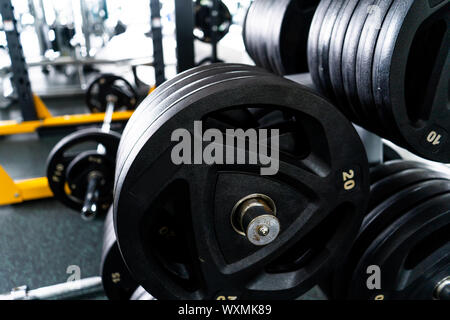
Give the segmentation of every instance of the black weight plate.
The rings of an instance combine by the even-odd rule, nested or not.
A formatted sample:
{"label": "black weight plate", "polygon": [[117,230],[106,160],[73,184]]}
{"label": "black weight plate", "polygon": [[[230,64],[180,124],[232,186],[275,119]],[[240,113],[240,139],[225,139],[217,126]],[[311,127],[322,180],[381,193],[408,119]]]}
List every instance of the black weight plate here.
{"label": "black weight plate", "polygon": [[[225,79],[228,79],[227,81],[232,81],[234,77],[241,78],[244,74],[239,65],[239,68],[234,67],[235,71],[234,72],[235,74],[229,73],[231,74],[227,75],[222,72],[218,72],[216,70],[210,74],[217,76],[217,81],[222,81]],[[194,86],[187,88],[181,88],[186,91],[185,93],[181,92],[176,92],[176,96],[179,96],[175,99],[171,99],[174,100],[181,101],[184,97],[190,95],[191,91],[195,91],[203,85],[201,81],[199,84],[194,84]],[[263,74],[259,74],[259,69],[254,67],[244,66],[244,69],[249,69],[249,68],[253,71],[247,74],[250,75],[256,75],[260,76],[265,75],[270,75],[266,72]],[[147,119],[152,119],[156,117],[150,113],[154,113],[161,112],[160,110],[161,108],[153,110],[152,108],[146,108],[150,111],[148,115],[143,117]],[[134,145],[132,146],[135,148],[141,143],[139,149],[146,140],[142,139],[137,141],[133,140]],[[212,82],[207,78],[202,81],[208,85],[206,86],[210,86],[215,82]],[[164,103],[171,104],[170,100],[168,100]],[[242,118],[242,114],[238,115]],[[254,125],[257,125],[256,121]],[[175,96],[174,92],[172,95]],[[246,115],[244,112],[244,116]],[[224,79],[221,79],[223,77]]]}
{"label": "black weight plate", "polygon": [[278,66],[281,62],[279,55],[280,46],[279,39],[280,38],[276,35],[280,35],[283,21],[284,12],[288,5],[290,1],[283,0],[279,1],[267,1],[268,5],[264,11],[267,17],[264,21],[264,31],[260,40],[260,44],[264,50],[266,62],[266,69],[274,73],[279,74]]}
{"label": "black weight plate", "polygon": [[[372,71],[374,51],[377,43],[378,35],[387,13],[394,0],[378,0],[372,5],[367,7],[368,16],[363,28],[362,31],[358,47],[356,59],[356,79],[357,93],[365,118],[370,119],[370,123],[371,128],[379,128],[385,126],[385,123],[380,119],[374,102],[372,90]],[[378,129],[377,132],[389,132],[389,128],[384,128],[385,130]]]}
{"label": "black weight plate", "polygon": [[331,82],[329,72],[329,49],[331,38],[332,31],[336,22],[336,20],[344,2],[342,1],[332,1],[331,5],[327,9],[318,38],[317,54],[318,58],[318,69],[319,79],[322,87],[327,97],[329,97],[333,102],[335,99],[332,90]]}
{"label": "black weight plate", "polygon": [[[450,190],[450,176],[443,177],[419,182],[408,186],[403,186],[400,184],[397,188],[398,191],[381,203],[374,207],[365,217],[360,231],[360,235],[364,233],[369,228],[377,228],[376,225],[381,225],[378,230],[384,229],[390,222],[390,220],[394,219],[401,214],[402,210],[411,209],[425,200],[432,197],[446,192]],[[385,218],[389,222],[383,222]]]}
{"label": "black weight plate", "polygon": [[423,167],[421,168],[407,168],[404,170],[398,171],[393,173],[389,176],[379,180],[376,182],[371,184],[371,198],[368,213],[367,215],[375,208],[385,202],[388,198],[404,189],[420,183],[424,183],[431,180],[433,181],[450,180],[450,170],[438,170],[432,167]]}
{"label": "black weight plate", "polygon": [[124,78],[111,74],[103,74],[91,83],[86,93],[85,97],[86,103],[90,111],[93,113],[105,112],[107,108],[107,98],[110,94],[115,97],[117,101],[115,103],[115,111],[123,109],[128,110],[135,110],[138,100],[137,94],[131,84]]}
{"label": "black weight plate", "polygon": [[[279,1],[265,0],[258,0],[259,10],[254,12],[256,19],[256,25],[253,26],[256,30],[258,36],[254,36],[255,50],[257,51],[261,61],[261,66],[272,72],[276,73],[280,75],[287,74],[283,67],[284,57],[281,56],[281,50],[284,40],[288,39],[290,48],[290,53],[294,63],[297,63],[305,53],[300,52],[300,55],[295,55],[298,45],[297,43],[299,36],[303,29],[298,22],[303,19],[302,12],[292,12],[295,10],[294,3],[302,4],[306,1],[299,1],[283,0]],[[293,14],[296,16],[296,21],[291,20]],[[294,34],[291,33],[294,28]]]}
{"label": "black weight plate", "polygon": [[279,37],[276,35],[280,35],[282,25],[283,21],[284,13],[290,1],[284,0],[280,1],[271,1],[270,8],[266,12],[267,17],[265,20],[265,28],[266,30],[264,34],[265,36],[261,41],[261,45],[264,47],[267,54],[269,66],[268,70],[274,73],[283,75],[279,69],[281,64],[281,58],[279,54],[280,43],[279,42]]}
{"label": "black weight plate", "polygon": [[86,129],[74,133],[67,136],[57,143],[50,153],[47,162],[47,175],[49,186],[53,193],[55,198],[74,210],[81,211],[83,203],[76,199],[71,198],[67,191],[68,186],[67,184],[66,175],[69,165],[81,152],[87,150],[76,150],[76,148],[87,143],[94,145],[95,150],[99,144],[103,145],[106,151],[105,156],[110,162],[114,162],[119,144],[120,140],[120,134],[113,132],[106,133],[96,129]]}
{"label": "black weight plate", "polygon": [[98,192],[98,200],[96,204],[99,213],[106,213],[112,202],[113,198],[112,189],[113,191],[115,162],[115,155],[111,154],[100,154],[96,150],[92,151],[80,152],[67,166],[65,177],[65,181],[70,192],[68,196],[71,200],[80,204],[83,204],[86,196],[89,179],[90,174],[94,172],[101,178],[96,188]]}
{"label": "black weight plate", "polygon": [[[133,166],[124,169],[123,173],[120,178],[126,180],[120,180],[116,182],[117,205],[115,215],[119,244],[126,260],[132,271],[144,286],[148,290],[158,298],[212,298],[216,296],[217,292],[212,292],[215,285],[207,281],[218,275],[213,265],[218,261],[211,260],[210,255],[210,245],[218,245],[214,235],[211,239],[211,232],[215,229],[211,227],[211,217],[203,216],[204,206],[208,204],[211,199],[205,193],[206,199],[199,201],[195,201],[196,209],[195,213],[196,219],[205,219],[202,224],[195,223],[195,227],[202,229],[194,233],[188,233],[196,239],[188,238],[185,245],[189,243],[195,244],[195,247],[202,252],[201,257],[202,262],[199,270],[202,270],[202,277],[207,277],[202,281],[195,284],[201,286],[204,280],[213,287],[206,286],[207,293],[196,290],[188,292],[184,290],[184,287],[167,275],[160,263],[154,260],[153,255],[143,254],[147,250],[153,250],[144,243],[137,242],[132,239],[136,236],[140,238],[142,234],[140,230],[150,230],[147,224],[158,217],[144,214],[141,209],[137,209],[136,205],[143,209],[149,207],[152,203],[161,193],[161,189],[171,183],[173,176],[172,170],[165,166],[171,167],[170,160],[165,158],[167,148],[170,147],[169,139],[167,144],[156,143],[151,146],[152,151],[151,154],[142,151],[149,145],[148,141],[143,147],[144,147],[138,154],[132,154],[134,161],[128,163]],[[204,85],[203,90],[199,89],[188,97],[184,95],[183,102],[179,102],[180,106],[175,103],[168,111],[173,112],[179,108],[181,109],[174,115],[170,114],[166,114],[156,122],[149,129],[153,130],[147,138],[156,139],[162,135],[170,134],[172,126],[179,128],[184,127],[194,119],[202,119],[206,108],[210,110],[218,110],[225,107],[244,105],[267,105],[278,104],[285,99],[292,101],[289,107],[295,109],[302,105],[306,109],[308,114],[314,114],[323,121],[324,118],[330,117],[332,112],[336,113],[337,117],[343,119],[327,102],[311,92],[301,89],[302,94],[293,92],[286,94],[293,89],[299,89],[298,86],[279,78],[268,76],[254,76],[244,78],[232,77],[228,81],[216,82],[211,86]],[[329,133],[325,135],[331,145],[339,145],[340,150],[339,154],[330,153],[329,157],[336,168],[343,167],[347,168],[349,161],[349,157],[345,156],[345,162],[343,153],[347,153],[342,148],[342,138],[348,135],[345,131],[352,126],[346,128],[338,127],[345,132],[338,134],[339,138],[337,140],[336,128],[330,122],[324,121],[330,131],[333,126],[333,134]],[[192,193],[195,199],[199,196],[197,192],[208,190],[213,191],[209,183],[198,181],[199,176],[194,175],[187,180],[182,180],[194,187],[187,193],[179,193],[180,199],[173,205],[182,205],[184,202],[184,197]],[[260,296],[268,296],[268,292],[262,291],[257,288],[265,283],[269,285],[274,282],[267,282],[267,278],[272,276],[268,274],[264,274],[264,278],[252,283],[250,288],[244,289],[251,293],[247,293],[248,297],[254,297],[258,292]],[[145,190],[137,185],[133,187],[134,184],[132,180],[137,178],[143,181],[148,178],[149,173],[152,175],[152,182],[146,185]],[[228,280],[224,282],[220,281],[219,287],[239,285],[234,281],[229,281],[231,276],[221,275]],[[326,244],[330,252],[335,252],[337,243],[335,239]],[[133,190],[134,204],[127,201],[128,194],[125,190],[131,187]],[[354,146],[347,150],[351,155],[350,157],[361,157],[365,158],[363,154],[355,153]],[[271,250],[270,246],[266,247],[266,254],[276,249],[279,254],[281,243],[276,247],[275,242]],[[360,198],[356,193],[362,192],[364,190],[356,190],[352,197],[344,192],[346,200],[353,197]],[[122,206],[128,203],[127,217],[121,214]],[[148,169],[139,169],[138,162],[144,160]],[[182,229],[191,229],[190,223],[185,224],[183,218],[179,217],[184,228]],[[137,264],[133,263],[137,256],[141,256],[145,262]],[[338,201],[333,192],[333,200],[323,205],[334,207],[332,202]],[[302,285],[306,287],[311,285],[314,281],[305,279]],[[145,201],[147,204],[140,203],[142,200],[142,192],[148,193]],[[328,183],[324,187],[339,188],[333,183]],[[317,269],[311,266],[311,269],[317,270],[326,267],[317,261],[319,265]],[[366,165],[355,159],[354,161],[362,168]],[[307,190],[313,186],[312,181],[308,181],[307,186]],[[133,232],[127,232],[124,230],[131,228],[138,228]],[[335,174],[330,174],[328,179],[336,179]],[[296,293],[292,292],[292,296],[298,297],[299,293],[296,289]],[[340,237],[344,235],[348,236],[349,232],[339,233]],[[275,277],[283,277],[283,273],[278,273]],[[146,224],[141,218],[150,219]],[[205,241],[197,241],[204,236],[206,237]],[[338,175],[338,179],[342,179],[342,171]],[[199,262],[195,259],[193,266],[196,266]],[[320,193],[324,192],[324,188],[320,188]],[[153,168],[160,168],[154,173]],[[171,122],[181,121],[185,124]],[[235,236],[239,238],[237,234],[231,234],[231,236]],[[208,268],[207,274],[203,268]],[[253,88],[257,85],[264,87]],[[325,105],[320,107],[316,104],[322,104]],[[160,127],[157,131],[153,127]],[[325,111],[327,105],[330,109]],[[165,281],[163,286],[160,281]],[[131,242],[135,244],[130,247]],[[291,295],[285,291],[284,294]],[[354,134],[353,129],[349,130]],[[353,143],[358,143],[356,139]],[[341,165],[337,163],[343,161]],[[267,182],[268,186],[272,182]],[[168,193],[168,195],[173,195],[173,193]],[[235,276],[240,278],[240,274]],[[166,123],[172,123],[170,126]],[[222,192],[221,195],[227,195]],[[310,224],[307,227],[312,228]],[[364,172],[360,173],[364,176]],[[317,137],[314,139],[321,139]],[[209,244],[207,247],[205,243]]]}
{"label": "black weight plate", "polygon": [[262,66],[262,62],[257,50],[258,46],[258,33],[261,30],[255,26],[258,26],[257,20],[259,13],[260,6],[265,4],[259,0],[252,2],[248,10],[245,21],[244,30],[243,34],[245,38],[244,41],[246,49],[249,55],[258,66]]}
{"label": "black weight plate", "polygon": [[448,110],[449,89],[450,47],[450,3],[446,1],[435,3],[417,0],[395,1],[390,9],[380,32],[374,57],[372,80],[374,99],[383,120],[397,129],[404,141],[398,141],[414,153],[428,159],[445,163],[450,162],[450,143],[448,143],[448,128],[450,128],[450,114]]}
{"label": "black weight plate", "polygon": [[271,1],[261,1],[257,7],[255,11],[256,16],[255,16],[257,23],[257,27],[255,31],[255,46],[256,54],[261,64],[260,66],[266,70],[270,69],[267,58],[266,49],[264,45],[264,39],[267,33],[267,26],[265,23],[261,26],[260,18],[263,14],[267,12],[271,5]]}
{"label": "black weight plate", "polygon": [[252,58],[256,65],[261,66],[261,61],[256,53],[255,34],[256,31],[255,26],[255,17],[256,19],[255,11],[257,11],[257,6],[259,6],[260,0],[258,1],[254,1],[250,6],[246,14],[246,17],[244,21],[243,31],[243,35],[245,47],[248,54]]}
{"label": "black weight plate", "polygon": [[136,132],[138,129],[142,129],[143,124],[146,123],[148,128],[158,117],[161,112],[163,107],[169,106],[175,101],[184,99],[184,96],[192,93],[204,83],[211,86],[210,79],[217,76],[227,78],[249,76],[257,74],[261,76],[270,75],[265,71],[258,68],[254,68],[244,65],[231,65],[221,64],[219,69],[215,65],[211,65],[202,72],[196,73],[192,76],[186,76],[186,81],[180,82],[179,86],[171,86],[170,92],[162,92],[147,105],[143,104],[140,120],[138,120],[130,127],[132,131],[128,136],[132,136],[131,143],[128,138],[123,137],[119,149],[118,162],[116,173],[117,178],[120,174],[125,163],[134,149],[138,149],[140,144],[143,135],[147,130]]}
{"label": "black weight plate", "polygon": [[[212,42],[212,13],[213,5],[212,1],[207,2],[201,1],[196,3],[194,8],[195,16],[195,25],[194,34],[195,38],[203,42],[210,43]],[[217,19],[217,27],[216,40],[217,42],[224,38],[229,31],[230,27],[232,23],[232,17],[228,8],[222,1],[219,1],[219,5]],[[195,29],[201,31],[201,35],[196,35]]]}
{"label": "black weight plate", "polygon": [[422,262],[421,262],[420,267],[427,272],[419,274],[417,274],[414,280],[410,282],[408,286],[402,290],[402,292],[397,296],[401,299],[418,300],[439,300],[448,301],[450,297],[449,298],[448,284],[442,290],[441,288],[439,295],[437,288],[443,281],[448,281],[450,273],[450,242],[447,240],[447,244],[435,251]]}
{"label": "black weight plate", "polygon": [[347,286],[349,282],[349,277],[355,268],[362,255],[376,237],[397,219],[410,210],[424,202],[441,194],[450,193],[450,181],[435,180],[431,180],[411,186],[396,193],[369,212],[364,221],[357,238],[346,260],[344,271],[339,273],[335,280],[337,281],[336,287],[338,292],[334,292],[337,297],[346,295]]}
{"label": "black weight plate", "polygon": [[137,282],[132,277],[123,260],[116,240],[113,222],[113,211],[111,206],[105,219],[103,241],[102,254],[100,270],[100,274],[102,278],[102,282],[105,293],[109,300],[128,300],[134,292],[138,286]]}
{"label": "black weight plate", "polygon": [[264,34],[265,38],[261,39],[261,44],[265,49],[268,59],[268,64],[269,64],[267,69],[274,73],[282,75],[284,74],[282,70],[280,70],[281,58],[279,53],[280,47],[279,38],[280,37],[276,36],[281,34],[281,29],[283,22],[284,13],[290,1],[286,0],[279,1],[271,1],[270,8],[266,10],[267,17],[264,24],[266,30]]}
{"label": "black weight plate", "polygon": [[269,13],[269,18],[272,8],[273,2],[269,0],[270,1],[262,1],[255,12],[257,18],[258,24],[255,35],[255,42],[256,46],[255,48],[261,64],[260,66],[264,69],[272,71],[270,65],[270,58],[265,44],[265,40],[267,36],[269,27],[265,20],[260,18]]}
{"label": "black weight plate", "polygon": [[[133,114],[123,132],[122,139],[124,141],[128,140],[130,128],[140,127],[142,123],[146,123],[150,118],[146,115],[148,111],[158,107],[156,106],[169,96],[174,92],[187,86],[192,85],[205,78],[214,74],[226,72],[227,70],[232,69],[236,72],[240,70],[250,70],[248,66],[240,64],[230,64],[219,63],[210,65],[197,67],[186,71],[182,73],[177,77],[165,82],[160,86],[145,99]],[[118,158],[118,163],[122,162],[121,155],[126,155],[127,153],[122,150],[122,146],[126,146],[122,143],[119,147]],[[251,71],[260,72],[266,72],[262,69],[255,68]],[[139,137],[133,136],[135,142]]]}
{"label": "black weight plate", "polygon": [[438,179],[448,179],[450,176],[449,172],[443,172],[431,170],[428,168],[423,169],[420,168],[416,169],[411,169],[402,171],[394,174],[371,185],[371,194],[368,208],[371,210],[394,193],[399,191],[399,187],[404,188],[416,183],[429,180]]}
{"label": "black weight plate", "polygon": [[347,98],[347,102],[352,109],[358,114],[360,120],[360,124],[371,129],[370,122],[371,119],[367,119],[364,115],[357,95],[356,72],[356,60],[358,47],[365,22],[368,16],[370,6],[374,4],[375,0],[358,1],[359,2],[354,11],[349,23],[343,44],[342,59],[341,64],[343,87]]}
{"label": "black weight plate", "polygon": [[385,229],[397,219],[410,210],[431,198],[450,192],[450,181],[442,180],[432,180],[419,183],[398,191],[368,213],[363,222],[357,238],[354,243],[350,252],[345,260],[345,264],[341,265],[335,273],[334,279],[334,283],[331,290],[328,290],[330,294],[337,298],[341,298],[346,296],[351,276],[358,262],[365,251],[376,237]]}
{"label": "black weight plate", "polygon": [[374,184],[380,180],[385,178],[389,176],[402,171],[411,169],[428,168],[431,166],[422,162],[413,161],[393,160],[395,161],[390,161],[371,169],[370,176],[371,184]]}
{"label": "black weight plate", "polygon": [[378,234],[388,226],[389,226],[391,222],[401,216],[402,213],[406,210],[412,210],[414,207],[427,200],[438,195],[450,192],[450,178],[445,178],[441,179],[438,179],[423,181],[403,189],[393,195],[377,206],[370,212],[366,216],[357,239],[358,242],[372,234]]}
{"label": "black weight plate", "polygon": [[281,24],[281,29],[279,33],[275,33],[275,37],[278,49],[276,53],[277,57],[276,61],[278,62],[277,73],[281,75],[295,74],[308,72],[307,50],[308,36],[314,13],[319,3],[319,0],[290,0],[288,6],[283,6],[283,10],[282,21],[278,22],[278,20],[274,21],[273,31],[277,22]]}
{"label": "black weight plate", "polygon": [[[401,135],[396,125],[391,111],[387,110],[380,95],[381,88],[378,83],[376,83],[378,77],[379,79],[378,71],[382,63],[381,56],[383,49],[385,39],[390,37],[389,36],[388,28],[391,23],[397,21],[398,25],[402,23],[402,19],[395,16],[395,9],[399,2],[394,2],[389,9],[385,17],[380,30],[379,30],[377,42],[373,53],[371,78],[373,99],[375,104],[375,109],[379,115],[378,117],[381,121],[385,132],[380,132],[379,134],[391,140],[400,145],[405,146],[405,139]],[[401,5],[405,5],[404,1]]]}
{"label": "black weight plate", "polygon": [[329,51],[329,70],[331,83],[336,101],[340,108],[352,122],[360,122],[358,113],[348,104],[347,99],[343,85],[342,72],[342,61],[343,47],[345,38],[350,20],[359,1],[360,0],[345,0],[340,10],[333,29],[331,36]]}
{"label": "black weight plate", "polygon": [[[430,199],[403,215],[383,231],[371,244],[363,256],[354,272],[349,291],[349,297],[355,299],[373,299],[381,296],[385,299],[406,299],[408,291],[415,291],[409,286],[413,284],[417,287],[417,280],[426,281],[429,271],[435,271],[433,267],[441,262],[442,257],[435,257],[436,251],[443,247],[448,247],[449,240],[450,212],[450,193]],[[376,265],[380,267],[381,273],[381,289],[369,290],[366,284],[367,277],[366,268],[371,265]],[[427,299],[433,299],[432,294]]]}
{"label": "black weight plate", "polygon": [[138,287],[131,297],[130,300],[157,300],[149,294],[143,287]]}
{"label": "black weight plate", "polygon": [[332,2],[331,0],[322,0],[319,4],[315,12],[314,16],[312,20],[308,38],[307,50],[308,64],[310,73],[313,81],[316,87],[319,92],[325,93],[325,88],[322,87],[320,79],[319,70],[319,66],[318,45],[319,37],[320,33],[323,23],[326,19],[326,13],[328,9]]}

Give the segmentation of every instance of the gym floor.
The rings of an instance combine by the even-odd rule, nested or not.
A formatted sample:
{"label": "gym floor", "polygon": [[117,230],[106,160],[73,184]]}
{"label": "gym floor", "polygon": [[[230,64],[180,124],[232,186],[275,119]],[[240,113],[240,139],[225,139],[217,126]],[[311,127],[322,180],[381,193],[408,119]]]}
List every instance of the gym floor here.
{"label": "gym floor", "polygon": [[[66,273],[68,267],[74,265],[79,266],[82,278],[99,275],[103,227],[102,218],[86,223],[77,214],[53,199],[28,202],[16,205],[0,207],[0,293],[6,293],[16,286],[26,285],[31,289],[67,281],[70,274]],[[47,156],[53,147],[66,133],[39,136],[34,134],[0,138],[0,163],[13,179],[21,179],[34,177],[45,176]],[[86,112],[83,100],[79,99],[54,99],[46,102],[49,108],[53,114],[59,114],[79,112]],[[8,116],[5,112],[0,113],[0,119],[7,119],[15,112],[13,107]]]}

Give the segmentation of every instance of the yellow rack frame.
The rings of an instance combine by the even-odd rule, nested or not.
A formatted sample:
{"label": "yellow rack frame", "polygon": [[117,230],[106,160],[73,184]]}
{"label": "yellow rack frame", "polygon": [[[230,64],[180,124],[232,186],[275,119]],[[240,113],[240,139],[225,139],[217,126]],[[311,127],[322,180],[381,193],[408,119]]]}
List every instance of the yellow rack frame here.
{"label": "yellow rack frame", "polygon": [[[59,116],[53,117],[41,99],[35,95],[34,97],[35,107],[39,120],[27,121],[20,122],[12,120],[0,121],[0,136],[31,133],[36,132],[38,129],[65,126],[70,126],[97,123],[102,123],[105,115],[104,113],[88,114],[82,114]],[[119,111],[113,113],[112,121],[127,121],[132,115],[133,111]]]}
{"label": "yellow rack frame", "polygon": [[[35,107],[39,120],[18,122],[13,120],[4,121],[0,121],[0,136],[23,134],[36,132],[38,129],[65,126],[71,126],[104,122],[105,113],[89,114],[83,114],[60,116],[53,117],[41,99],[35,95],[34,97]],[[15,204],[27,201],[54,197],[51,191],[46,177],[35,178],[17,181],[13,180],[4,169],[0,165],[0,206]],[[112,121],[127,121],[133,113],[133,111],[121,111],[113,113]]]}
{"label": "yellow rack frame", "polygon": [[53,193],[51,191],[49,187],[48,181],[46,177],[29,179],[17,181],[14,181],[0,165],[0,206],[15,204],[20,203],[27,201],[48,198],[53,197]]}

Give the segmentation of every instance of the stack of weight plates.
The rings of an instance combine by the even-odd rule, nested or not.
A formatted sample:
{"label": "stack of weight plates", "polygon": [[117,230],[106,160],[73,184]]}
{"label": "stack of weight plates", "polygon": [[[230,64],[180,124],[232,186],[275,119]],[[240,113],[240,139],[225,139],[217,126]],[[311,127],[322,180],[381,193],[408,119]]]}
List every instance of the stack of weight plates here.
{"label": "stack of weight plates", "polygon": [[308,67],[306,54],[306,50],[309,28],[315,9],[318,4],[319,0],[255,0],[248,11],[244,25],[244,41],[247,51],[257,66],[261,67],[280,75],[301,73],[308,71]]}
{"label": "stack of weight plates", "polygon": [[444,165],[434,167],[421,163],[398,160],[375,167],[371,173],[371,195],[368,212],[353,246],[343,268],[336,273],[333,297],[338,298],[363,299],[413,299],[417,300],[428,299],[449,300],[450,268],[450,173]]}
{"label": "stack of weight plates", "polygon": [[308,58],[310,72],[317,89],[337,104],[343,113],[354,122],[426,159],[446,163],[450,163],[450,145],[449,141],[450,119],[449,96],[450,44],[450,1],[396,0],[322,0],[318,6],[311,25],[308,43]]}
{"label": "stack of weight plates", "polygon": [[[241,299],[297,298],[314,286],[323,275],[329,273],[332,267],[345,252],[359,229],[368,196],[368,165],[363,146],[353,126],[326,100],[311,90],[255,67],[236,64],[213,64],[192,69],[181,74],[160,86],[142,103],[131,118],[123,134],[117,157],[114,212],[117,240],[123,257],[133,276],[156,299],[217,299],[225,297],[235,297]],[[216,128],[220,133],[240,129],[274,130],[275,137],[279,138],[279,170],[268,176],[261,175],[261,169],[268,167],[261,162],[255,163],[219,162],[207,163],[201,159],[195,164],[173,162],[172,152],[177,144],[172,140],[175,132],[194,133],[194,123],[200,121],[204,131]],[[279,235],[270,244],[258,246],[251,242],[244,232],[238,232],[231,221],[233,209],[238,202],[250,195],[265,195],[276,204],[276,216],[281,226]],[[233,147],[217,140],[219,146]]]}

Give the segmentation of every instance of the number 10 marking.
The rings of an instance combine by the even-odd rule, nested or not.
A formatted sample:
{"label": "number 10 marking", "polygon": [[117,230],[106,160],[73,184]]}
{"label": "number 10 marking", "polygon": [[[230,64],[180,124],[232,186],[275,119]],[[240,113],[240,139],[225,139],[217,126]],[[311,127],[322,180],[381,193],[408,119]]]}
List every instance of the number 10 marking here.
{"label": "number 10 marking", "polygon": [[428,142],[433,144],[434,145],[439,145],[441,142],[442,135],[439,134],[435,131],[431,131],[427,137],[427,140]]}

